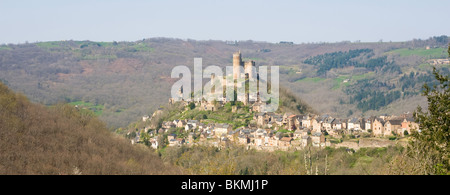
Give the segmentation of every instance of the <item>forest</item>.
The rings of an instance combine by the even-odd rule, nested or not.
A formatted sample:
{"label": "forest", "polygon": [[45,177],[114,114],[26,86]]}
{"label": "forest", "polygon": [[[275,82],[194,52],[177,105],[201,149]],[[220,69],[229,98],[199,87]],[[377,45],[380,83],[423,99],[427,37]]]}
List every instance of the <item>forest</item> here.
{"label": "forest", "polygon": [[[344,52],[340,51],[338,52],[328,53],[312,57],[305,60],[304,63],[307,64],[318,66],[317,75],[325,75],[329,71],[334,68],[343,68],[351,66],[365,68],[369,71],[374,71],[378,69],[382,70],[384,72],[388,71],[392,72],[397,71],[400,75],[402,72],[396,64],[392,61],[388,61],[386,56],[371,58],[374,54],[372,49],[360,49],[356,50],[351,50]],[[355,60],[355,58],[359,57],[364,54],[363,59]],[[389,68],[383,68],[387,66]]]}

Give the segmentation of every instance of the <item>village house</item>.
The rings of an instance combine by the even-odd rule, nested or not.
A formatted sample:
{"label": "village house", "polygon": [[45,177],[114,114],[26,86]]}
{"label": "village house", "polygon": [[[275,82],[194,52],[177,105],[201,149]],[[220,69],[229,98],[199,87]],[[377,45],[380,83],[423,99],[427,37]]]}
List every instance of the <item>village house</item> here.
{"label": "village house", "polygon": [[339,131],[342,131],[339,129],[340,130],[336,129],[332,129],[330,130],[325,131],[329,134],[327,135],[329,135],[333,137],[337,137],[339,135]]}
{"label": "village house", "polygon": [[258,137],[260,138],[255,138],[254,143],[255,141],[254,145],[259,147],[260,146],[264,146],[265,145],[265,141],[264,137]]}
{"label": "village house", "polygon": [[238,140],[239,144],[246,145],[250,143],[250,140],[247,135],[242,134],[238,136]]}
{"label": "village house", "polygon": [[290,137],[283,137],[279,140],[278,145],[278,146],[283,147],[287,147],[291,146],[291,144],[292,138]]}
{"label": "village house", "polygon": [[266,131],[262,129],[258,129],[257,132],[256,130],[254,136],[258,138],[260,137],[264,137],[266,135]]}
{"label": "village house", "polygon": [[312,132],[321,132],[321,122],[319,118],[317,117],[313,119],[312,120]]}
{"label": "village house", "polygon": [[266,116],[265,118],[266,113],[259,112],[261,113],[257,113],[256,116],[255,114],[257,122],[257,126],[260,126],[261,127],[268,123],[268,121],[266,121]]}
{"label": "village house", "polygon": [[339,130],[343,129],[342,127],[342,123],[341,119],[336,119],[332,121],[331,125],[333,130]]}
{"label": "village house", "polygon": [[168,121],[164,121],[162,124],[162,128],[168,129],[173,128],[175,128],[177,126],[172,123],[174,122]]}
{"label": "village house", "polygon": [[293,138],[295,139],[300,138],[306,134],[307,136],[307,132],[306,132],[302,130],[296,130],[293,134]]}
{"label": "village house", "polygon": [[367,130],[372,130],[372,126],[373,118],[375,117],[369,117],[365,119],[365,125],[364,130],[369,131]]}
{"label": "village house", "polygon": [[313,133],[311,137],[312,145],[312,146],[317,147],[325,147],[325,144],[326,140],[324,135],[320,132],[316,132],[314,133]]}
{"label": "village house", "polygon": [[179,120],[176,126],[177,128],[181,128],[185,127],[186,123],[187,124],[185,120]]}
{"label": "village house", "polygon": [[294,123],[295,123],[296,129],[304,128],[302,126],[302,121],[304,116],[302,115],[296,115]]}
{"label": "village house", "polygon": [[282,127],[283,125],[283,118],[279,116],[275,116],[274,119],[275,124],[279,127]]}
{"label": "village house", "polygon": [[286,126],[287,124],[287,129],[291,131],[296,129],[295,121],[296,115],[291,115],[287,118],[287,122]]}
{"label": "village house", "polygon": [[187,124],[193,125],[192,126],[195,130],[199,124],[199,121],[197,120],[189,120],[188,119]]}
{"label": "village house", "polygon": [[303,115],[302,123],[302,127],[307,128],[313,127],[312,126],[312,119],[311,121],[312,117],[309,115],[305,115],[304,117]]}
{"label": "village house", "polygon": [[419,126],[418,123],[415,122],[414,118],[404,118],[401,124],[401,128],[402,130],[401,135],[404,136],[405,136],[404,134],[405,130],[408,134],[409,135],[411,134],[411,130],[417,130],[415,131],[419,130]]}
{"label": "village house", "polygon": [[234,131],[230,131],[227,136],[228,139],[232,142],[236,141],[237,139],[238,141],[238,137],[240,134],[240,130],[236,130]]}
{"label": "village house", "polygon": [[306,135],[302,137],[301,141],[301,145],[302,147],[306,147],[312,145],[312,138],[310,136]]}
{"label": "village house", "polygon": [[200,110],[209,111],[213,111],[217,110],[216,106],[213,101],[201,101]]}
{"label": "village house", "polygon": [[322,124],[322,129],[328,131],[332,129],[332,124],[335,119],[331,117],[326,117],[328,118],[325,118]]}
{"label": "village house", "polygon": [[288,123],[288,120],[291,115],[292,117],[292,114],[290,113],[285,113],[282,115],[283,121],[283,123],[286,124]]}
{"label": "village house", "polygon": [[384,129],[383,136],[390,136],[394,133],[398,133],[398,130],[401,130],[401,126],[402,120],[398,119],[390,119],[392,120],[388,120],[384,125]]}
{"label": "village house", "polygon": [[170,140],[171,140],[176,138],[176,134],[171,134],[169,135],[168,135],[167,139]]}
{"label": "village house", "polygon": [[348,128],[346,129],[350,130],[354,130],[356,131],[361,130],[359,120],[358,118],[351,118],[348,123]]}
{"label": "village house", "polygon": [[227,136],[229,132],[232,131],[232,126],[226,123],[221,123],[223,124],[219,124],[215,125],[214,129],[214,133],[216,137],[221,137],[223,135]]}
{"label": "village house", "polygon": [[384,135],[384,127],[385,121],[383,119],[379,118],[375,118],[373,122],[372,123],[372,132],[373,136],[380,137]]}

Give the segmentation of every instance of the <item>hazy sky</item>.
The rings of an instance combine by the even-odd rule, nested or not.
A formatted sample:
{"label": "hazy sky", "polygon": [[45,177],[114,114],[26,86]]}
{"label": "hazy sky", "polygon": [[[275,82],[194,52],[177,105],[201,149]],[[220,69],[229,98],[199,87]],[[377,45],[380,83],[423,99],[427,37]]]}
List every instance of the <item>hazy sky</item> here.
{"label": "hazy sky", "polygon": [[343,1],[333,0],[271,0],[159,0],[71,0],[0,0],[0,43],[18,43],[42,41],[69,40],[116,41],[136,41],[144,38],[159,37],[167,37],[202,40],[249,40],[275,42],[284,41],[292,41],[296,43],[309,42],[334,42],[347,40],[352,41],[360,40],[364,42],[389,41],[404,41],[416,38],[426,39],[432,36],[443,35],[450,35],[450,0],[423,0],[419,1],[411,0],[347,0]]}

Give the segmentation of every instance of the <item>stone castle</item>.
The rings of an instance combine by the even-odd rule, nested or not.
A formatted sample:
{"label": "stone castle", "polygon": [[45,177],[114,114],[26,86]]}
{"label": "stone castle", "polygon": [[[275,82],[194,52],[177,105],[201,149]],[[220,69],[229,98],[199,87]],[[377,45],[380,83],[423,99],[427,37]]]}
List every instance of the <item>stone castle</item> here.
{"label": "stone castle", "polygon": [[[256,79],[256,66],[255,62],[251,60],[246,62],[242,61],[241,54],[239,50],[238,52],[234,53],[233,56],[233,79],[238,79],[241,75],[241,78],[243,78],[241,74],[241,68],[243,68],[245,76],[243,77],[250,79]],[[247,76],[248,74],[248,78]]]}
{"label": "stone castle", "polygon": [[[224,93],[226,92],[226,86],[234,86],[234,90],[243,90],[243,94],[236,96],[237,100],[243,102],[244,105],[251,105],[255,103],[262,104],[258,92],[250,93],[250,89],[245,89],[245,86],[248,86],[249,81],[258,81],[259,75],[256,70],[256,64],[254,60],[246,61],[242,60],[241,52],[240,51],[233,53],[233,64],[232,68],[233,72],[232,74],[223,76],[223,78],[218,78],[212,73],[210,79],[211,79],[210,84],[221,85]],[[211,91],[203,92],[209,95],[216,93],[215,88],[212,88]],[[209,105],[213,103],[202,100],[201,103],[203,105]],[[225,96],[223,99],[218,100],[223,104],[228,102]],[[181,97],[182,95],[183,91],[182,87],[178,92]],[[170,104],[174,103],[174,101],[171,97],[169,101]],[[233,79],[231,80],[227,80],[227,76],[231,78],[232,75]],[[255,89],[251,92],[253,92],[257,89]],[[209,108],[205,110],[210,110]]]}

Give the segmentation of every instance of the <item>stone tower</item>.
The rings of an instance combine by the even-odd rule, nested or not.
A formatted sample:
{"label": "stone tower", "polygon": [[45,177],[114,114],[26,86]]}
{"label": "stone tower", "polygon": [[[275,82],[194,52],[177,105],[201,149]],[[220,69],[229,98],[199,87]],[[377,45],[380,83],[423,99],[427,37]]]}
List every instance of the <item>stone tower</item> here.
{"label": "stone tower", "polygon": [[233,54],[233,79],[238,79],[240,75],[240,68],[243,64],[240,51]]}
{"label": "stone tower", "polygon": [[214,94],[215,93],[215,74],[211,74],[211,82],[210,80],[211,86],[214,86],[214,87],[211,88],[211,93]]}
{"label": "stone tower", "polygon": [[[244,91],[244,102],[243,102],[245,106],[248,105],[249,105],[249,90],[248,92],[245,88]],[[247,73],[245,73],[245,83],[244,88],[249,85],[249,74]]]}
{"label": "stone tower", "polygon": [[248,73],[249,79],[251,79],[255,78],[256,70],[255,62],[253,61],[246,61],[244,65],[244,71],[247,75]]}

